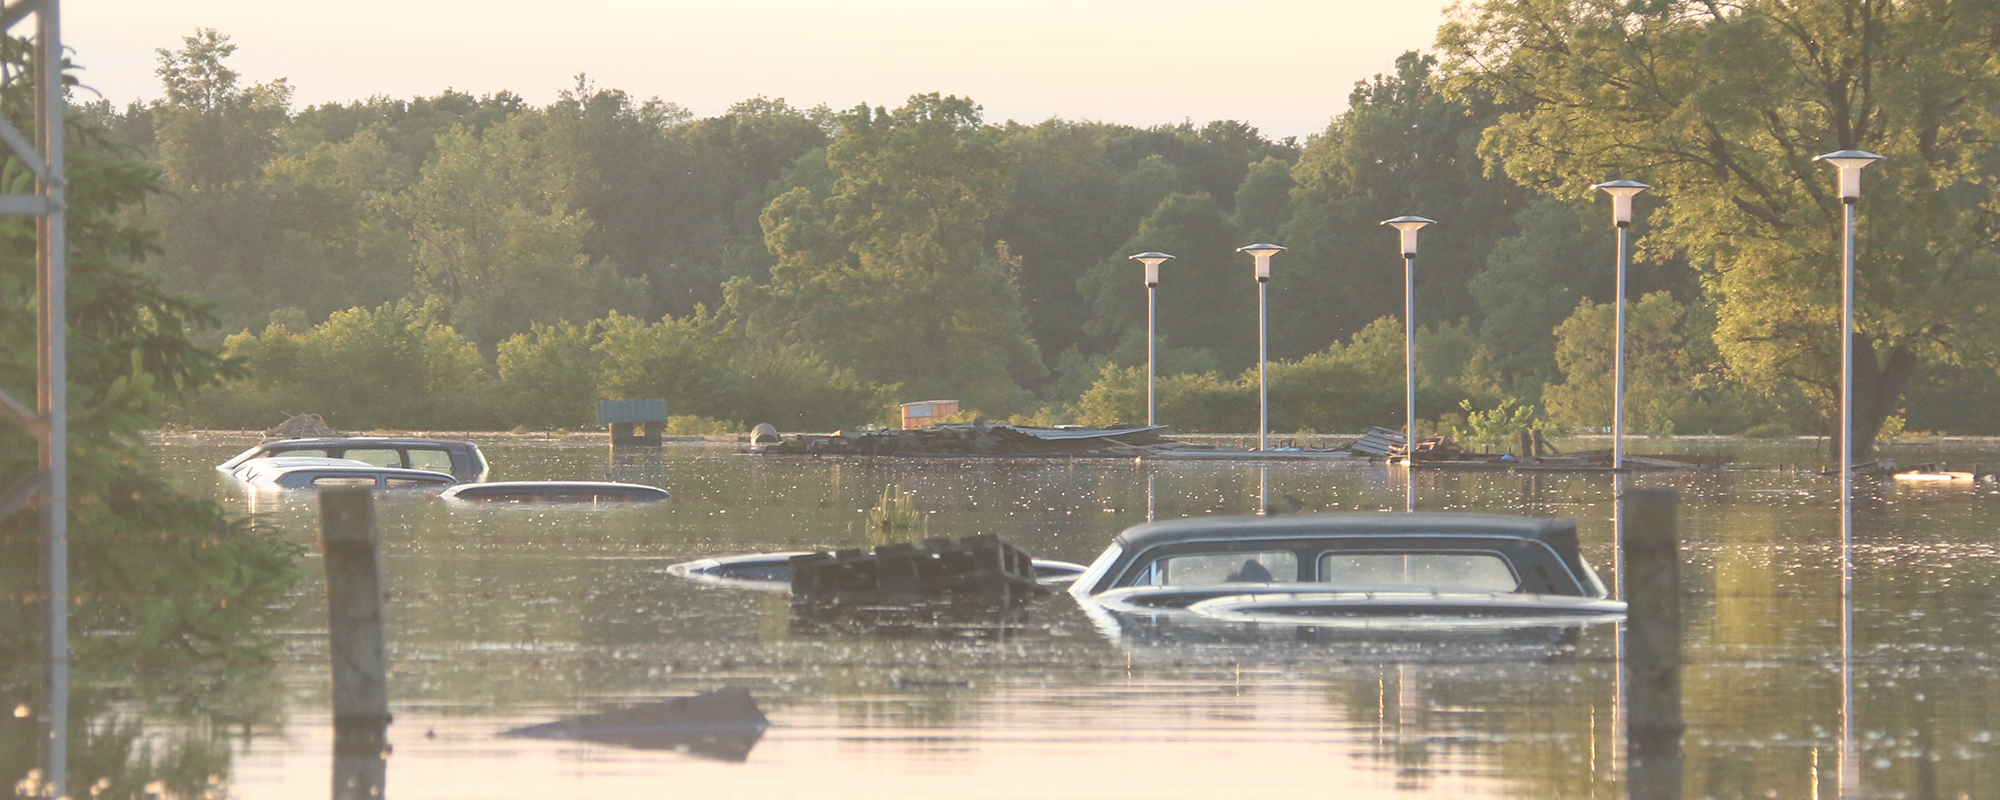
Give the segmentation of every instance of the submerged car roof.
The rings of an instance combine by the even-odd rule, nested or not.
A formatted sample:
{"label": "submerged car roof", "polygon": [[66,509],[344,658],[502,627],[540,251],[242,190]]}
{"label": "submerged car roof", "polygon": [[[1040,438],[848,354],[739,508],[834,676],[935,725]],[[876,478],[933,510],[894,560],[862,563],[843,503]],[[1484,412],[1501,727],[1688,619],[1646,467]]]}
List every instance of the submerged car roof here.
{"label": "submerged car roof", "polygon": [[1452,512],[1407,513],[1337,512],[1289,515],[1193,517],[1140,524],[1122,531],[1114,541],[1127,549],[1142,549],[1162,544],[1228,538],[1266,539],[1359,536],[1494,536],[1525,539],[1545,543],[1558,550],[1578,548],[1575,518],[1547,519],[1507,515]]}
{"label": "submerged car roof", "polygon": [[1127,552],[1137,552],[1162,545],[1204,541],[1229,540],[1389,537],[1462,537],[1509,538],[1540,543],[1548,547],[1579,577],[1590,573],[1582,558],[1576,518],[1539,518],[1508,515],[1456,512],[1398,513],[1368,512],[1338,512],[1288,515],[1195,517],[1145,523],[1124,530],[1113,541]]}
{"label": "submerged car roof", "polygon": [[288,448],[322,446],[351,446],[359,444],[370,444],[400,446],[477,445],[467,440],[424,438],[417,437],[316,437],[312,438],[277,439],[263,442],[256,446],[260,448],[282,445]]}
{"label": "submerged car roof", "polygon": [[458,482],[455,477],[446,472],[365,465],[354,466],[334,464],[300,464],[273,468],[245,476],[244,480],[251,484],[277,486],[287,488],[310,488],[315,481],[321,478],[364,478],[380,483],[386,480],[406,480],[424,484],[447,486]]}
{"label": "submerged car roof", "polygon": [[453,455],[454,476],[462,480],[478,480],[484,477],[488,468],[485,457],[476,443],[464,440],[409,437],[315,437],[267,440],[249,448],[218,465],[217,469],[226,472],[233,471],[251,459],[270,457],[303,449],[349,450],[353,449],[388,448],[440,450]]}

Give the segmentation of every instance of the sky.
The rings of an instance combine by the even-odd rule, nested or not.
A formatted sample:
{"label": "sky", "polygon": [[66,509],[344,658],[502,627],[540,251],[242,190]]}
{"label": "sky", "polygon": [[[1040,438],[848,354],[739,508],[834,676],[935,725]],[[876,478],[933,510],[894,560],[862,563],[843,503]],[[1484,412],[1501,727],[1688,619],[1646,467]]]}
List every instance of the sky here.
{"label": "sky", "polygon": [[157,49],[176,49],[199,28],[215,28],[239,47],[228,64],[251,83],[285,78],[294,89],[294,107],[379,96],[406,98],[454,89],[479,96],[506,89],[542,105],[585,73],[597,86],[678,103],[699,116],[717,115],[739,100],[759,96],[783,98],[796,106],[899,105],[912,94],[938,92],[969,97],[984,106],[987,121],[1039,121],[1053,116],[1141,125],[1233,119],[1247,121],[1272,138],[1317,134],[1341,111],[1355,82],[1390,70],[1398,53],[1431,48],[1447,2],[1436,0],[742,0],[478,0],[351,0],[337,4],[283,0],[76,0],[63,4],[63,39],[83,68],[81,82],[117,104],[158,98]]}

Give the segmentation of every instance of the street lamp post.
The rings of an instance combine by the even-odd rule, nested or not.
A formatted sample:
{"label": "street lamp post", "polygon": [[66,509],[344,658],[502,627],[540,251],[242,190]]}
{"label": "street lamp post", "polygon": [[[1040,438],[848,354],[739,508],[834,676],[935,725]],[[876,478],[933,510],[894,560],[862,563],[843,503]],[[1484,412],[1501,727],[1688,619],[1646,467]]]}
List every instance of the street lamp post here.
{"label": "street lamp post", "polygon": [[1856,209],[1860,194],[1860,171],[1883,156],[1859,150],[1843,150],[1817,156],[1814,160],[1830,162],[1839,170],[1839,192],[1844,211],[1844,251],[1842,285],[1841,362],[1841,411],[1840,478],[1842,505],[1843,584],[1851,581],[1851,565],[1848,558],[1852,530],[1853,406],[1853,360]]}
{"label": "street lamp post", "polygon": [[1253,257],[1255,265],[1255,276],[1258,283],[1258,351],[1259,373],[1259,425],[1258,448],[1260,452],[1268,449],[1267,315],[1266,286],[1270,277],[1270,261],[1272,256],[1287,249],[1278,245],[1266,243],[1256,243],[1238,248],[1238,252],[1248,253]]}
{"label": "street lamp post", "polygon": [[[1842,623],[1843,677],[1848,680],[1849,660],[1852,648],[1851,613],[1853,571],[1851,555],[1853,506],[1852,502],[1853,436],[1853,363],[1855,248],[1856,211],[1860,194],[1861,169],[1885,157],[1871,152],[1849,149],[1816,156],[1814,160],[1827,162],[1838,168],[1838,188],[1844,211],[1844,247],[1842,289],[1842,321],[1840,334],[1842,359],[1840,464],[1841,518],[1841,560],[1843,616]],[[1851,752],[1853,704],[1851,690],[1843,693],[1842,736],[1843,744],[1839,768],[1842,796],[1853,788],[1849,777],[1858,778],[1858,770]]]}
{"label": "street lamp post", "polygon": [[1436,222],[1425,217],[1404,215],[1379,223],[1397,229],[1400,235],[1400,250],[1404,258],[1406,295],[1404,324],[1406,337],[1406,511],[1415,511],[1414,453],[1415,449],[1415,409],[1414,278],[1414,261],[1417,250],[1418,230]]}
{"label": "street lamp post", "polygon": [[1626,383],[1625,337],[1626,323],[1626,271],[1628,260],[1628,236],[1633,217],[1633,197],[1651,188],[1649,185],[1627,180],[1616,180],[1593,185],[1591,188],[1603,191],[1612,196],[1614,222],[1618,231],[1615,291],[1614,417],[1613,424],[1614,443],[1612,465],[1614,470],[1624,469],[1623,448],[1624,405],[1623,400]]}
{"label": "street lamp post", "polygon": [[1155,424],[1156,397],[1155,386],[1155,313],[1156,309],[1155,291],[1159,281],[1159,268],[1162,263],[1173,258],[1170,254],[1152,251],[1128,256],[1129,259],[1142,262],[1145,267],[1144,279],[1147,290],[1147,395],[1146,423],[1149,427]]}

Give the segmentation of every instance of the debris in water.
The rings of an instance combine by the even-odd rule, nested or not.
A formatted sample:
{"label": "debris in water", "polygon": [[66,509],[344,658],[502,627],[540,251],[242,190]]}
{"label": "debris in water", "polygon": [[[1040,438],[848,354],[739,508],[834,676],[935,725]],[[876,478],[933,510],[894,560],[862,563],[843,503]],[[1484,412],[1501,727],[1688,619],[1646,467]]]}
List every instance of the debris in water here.
{"label": "debris in water", "polygon": [[727,687],[700,694],[513,729],[499,734],[508,737],[577,740],[649,750],[669,750],[723,761],[743,762],[770,724],[747,691],[739,687]]}
{"label": "debris in water", "polygon": [[958,539],[927,538],[922,545],[900,543],[878,546],[871,553],[856,549],[804,554],[790,558],[792,602],[795,607],[814,607],[934,601],[948,601],[958,606],[1003,608],[1046,592],[1036,581],[1033,560],[1022,550],[987,533]]}
{"label": "debris in water", "polygon": [[340,433],[331,428],[318,414],[302,413],[289,416],[284,422],[265,432],[266,438],[288,439],[309,438],[330,438],[341,437]]}
{"label": "debris in water", "polygon": [[1193,447],[1185,443],[1164,438],[1169,429],[1164,426],[1093,428],[1046,428],[977,422],[966,424],[943,424],[914,429],[865,432],[837,432],[831,435],[801,435],[785,441],[761,443],[756,452],[771,454],[851,455],[899,455],[1094,456],[1127,458]]}

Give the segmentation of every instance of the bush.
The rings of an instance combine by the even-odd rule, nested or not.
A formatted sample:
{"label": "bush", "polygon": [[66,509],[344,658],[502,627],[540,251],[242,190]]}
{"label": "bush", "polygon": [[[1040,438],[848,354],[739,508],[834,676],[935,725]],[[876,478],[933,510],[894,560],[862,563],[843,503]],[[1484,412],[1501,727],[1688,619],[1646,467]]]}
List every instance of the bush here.
{"label": "bush", "polygon": [[312,330],[296,334],[283,324],[271,324],[261,334],[239,333],[225,340],[225,354],[245,362],[251,377],[210,392],[189,409],[192,423],[206,427],[260,429],[283,420],[288,414],[314,412],[339,429],[488,429],[495,423],[485,362],[475,346],[449,327],[436,321],[436,307],[403,300],[373,309],[356,308],[336,313]]}
{"label": "bush", "polygon": [[872,422],[880,424],[894,421],[896,411],[889,388],[863,382],[848,370],[835,368],[799,349],[781,349],[758,345],[741,336],[736,326],[698,308],[696,315],[649,324],[615,313],[600,322],[602,334],[594,348],[602,368],[597,387],[601,397],[664,397],[670,410],[729,421],[737,431],[765,421],[783,430],[828,430]]}
{"label": "bush", "polygon": [[597,352],[593,348],[596,324],[580,326],[562,322],[552,325],[533,325],[528,333],[516,334],[498,345],[496,360],[498,377],[497,405],[504,422],[531,429],[581,427],[593,423],[599,369]]}

